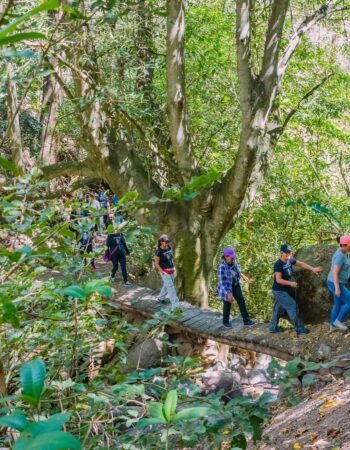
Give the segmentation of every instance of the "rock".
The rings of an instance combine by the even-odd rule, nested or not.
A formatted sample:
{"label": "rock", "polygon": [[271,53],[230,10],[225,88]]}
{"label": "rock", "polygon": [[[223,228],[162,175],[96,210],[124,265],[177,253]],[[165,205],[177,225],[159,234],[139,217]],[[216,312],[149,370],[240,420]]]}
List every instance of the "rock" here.
{"label": "rock", "polygon": [[256,361],[254,367],[254,369],[258,369],[267,370],[267,369],[273,358],[269,355],[264,354],[260,353],[262,354],[257,354]]}
{"label": "rock", "polygon": [[127,355],[126,366],[127,370],[132,370],[138,367],[143,369],[155,367],[160,367],[164,343],[157,339],[147,339],[145,341],[133,344],[129,351]]}
{"label": "rock", "polygon": [[344,370],[343,368],[337,367],[333,367],[330,369],[330,373],[335,376],[338,377],[339,377],[343,374]]}
{"label": "rock", "polygon": [[217,392],[221,389],[225,390],[224,391],[224,399],[228,400],[238,396],[242,394],[239,375],[230,371],[212,371],[210,370],[205,373],[203,377],[204,393],[205,395],[209,395],[210,393]]}
{"label": "rock", "polygon": [[330,355],[332,351],[331,347],[328,346],[322,343],[319,348],[318,350],[318,354],[321,360],[327,359],[325,358]]}
{"label": "rock", "polygon": [[333,303],[331,295],[327,288],[326,281],[330,269],[332,254],[338,249],[336,245],[319,244],[314,246],[308,246],[298,250],[295,256],[299,260],[313,266],[322,266],[323,272],[318,276],[311,272],[294,266],[295,270],[295,278],[298,283],[298,287],[296,291],[296,299],[299,307],[301,319],[307,323],[316,324],[324,322],[329,320],[331,308]]}
{"label": "rock", "polygon": [[247,371],[248,382],[252,385],[261,384],[266,382],[267,380],[266,374],[264,370],[260,369],[252,369]]}
{"label": "rock", "polygon": [[179,336],[172,340],[173,345],[175,345],[173,353],[177,356],[190,357],[194,356],[195,349],[195,345],[193,341],[191,341],[186,335],[184,336]]}
{"label": "rock", "polygon": [[245,360],[240,356],[235,354],[233,354],[230,361],[229,366],[231,369],[232,370],[237,370],[240,366],[245,364]]}
{"label": "rock", "polygon": [[350,368],[350,354],[345,354],[339,356],[337,361],[335,363],[335,367],[344,368]]}

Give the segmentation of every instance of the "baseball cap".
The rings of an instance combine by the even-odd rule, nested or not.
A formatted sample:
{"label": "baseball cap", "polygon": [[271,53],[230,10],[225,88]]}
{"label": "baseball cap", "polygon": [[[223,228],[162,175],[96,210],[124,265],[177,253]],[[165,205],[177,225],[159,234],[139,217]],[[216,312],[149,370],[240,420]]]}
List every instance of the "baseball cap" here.
{"label": "baseball cap", "polygon": [[281,252],[286,253],[291,253],[292,251],[289,245],[285,244],[283,244],[282,246],[281,244],[280,250]]}
{"label": "baseball cap", "polygon": [[162,234],[159,239],[159,242],[170,242],[171,240],[168,235],[164,234]]}
{"label": "baseball cap", "polygon": [[226,247],[223,252],[223,256],[230,257],[234,259],[236,258],[236,254],[233,248],[231,247]]}
{"label": "baseball cap", "polygon": [[344,244],[350,245],[350,235],[343,235],[345,236],[341,236],[340,239],[340,243],[341,245]]}

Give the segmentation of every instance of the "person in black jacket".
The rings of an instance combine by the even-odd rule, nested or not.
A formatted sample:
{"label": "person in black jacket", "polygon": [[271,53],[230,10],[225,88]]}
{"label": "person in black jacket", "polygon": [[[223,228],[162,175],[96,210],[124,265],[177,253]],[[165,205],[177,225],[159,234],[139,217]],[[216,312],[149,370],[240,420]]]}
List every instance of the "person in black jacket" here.
{"label": "person in black jacket", "polygon": [[124,286],[131,286],[131,284],[128,280],[126,266],[126,255],[129,255],[130,253],[126,243],[125,238],[121,230],[125,225],[125,221],[123,224],[119,224],[116,228],[114,232],[109,234],[107,238],[106,244],[109,250],[111,255],[111,259],[113,266],[111,276],[111,282],[115,282],[115,276],[118,269],[120,263],[124,284]]}

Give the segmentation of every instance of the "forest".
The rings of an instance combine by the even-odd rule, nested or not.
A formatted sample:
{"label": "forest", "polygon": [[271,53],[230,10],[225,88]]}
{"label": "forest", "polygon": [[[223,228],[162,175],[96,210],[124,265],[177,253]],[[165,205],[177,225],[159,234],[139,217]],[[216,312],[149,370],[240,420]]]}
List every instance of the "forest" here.
{"label": "forest", "polygon": [[[0,15],[0,450],[119,449],[253,449],[270,450],[310,448],[346,449],[346,382],[350,374],[350,354],[343,352],[349,335],[328,332],[332,297],[327,288],[327,276],[339,236],[350,236],[350,0],[109,0],[1,0]],[[233,248],[241,271],[242,290],[250,316],[269,341],[268,327],[274,303],[271,290],[281,245],[286,244],[310,266],[322,266],[322,275],[298,280],[297,300],[309,304],[300,312],[312,331],[301,348],[311,350],[287,361],[257,347],[224,344],[225,340],[211,341],[176,328],[184,312],[183,307],[171,311],[161,304],[151,318],[122,310],[120,298],[138,296],[139,288],[159,290],[162,283],[153,257],[164,236],[170,240],[176,269],[175,286],[181,306],[209,310],[221,317],[222,304],[217,291],[219,266],[226,248]],[[316,419],[302,427],[299,422],[274,430],[283,412],[293,418],[313,404],[326,422],[330,411],[340,424],[316,425]],[[122,273],[110,271],[113,254],[106,256],[106,241],[114,233],[124,236],[126,253],[120,262]],[[270,338],[282,348],[299,345],[291,324],[284,319],[285,335]],[[310,347],[324,338],[316,354]],[[231,314],[241,317],[234,301]],[[319,398],[325,398],[323,406],[315,406]]]}

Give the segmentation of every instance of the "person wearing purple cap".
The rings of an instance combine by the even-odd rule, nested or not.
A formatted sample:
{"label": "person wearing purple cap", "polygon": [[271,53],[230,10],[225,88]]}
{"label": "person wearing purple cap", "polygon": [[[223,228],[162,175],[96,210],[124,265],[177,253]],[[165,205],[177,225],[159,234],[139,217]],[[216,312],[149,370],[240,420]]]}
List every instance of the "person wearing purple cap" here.
{"label": "person wearing purple cap", "polygon": [[174,284],[175,272],[175,267],[173,261],[173,254],[172,249],[170,245],[170,238],[165,234],[160,236],[158,243],[158,247],[155,254],[154,259],[154,263],[156,270],[160,273],[163,283],[162,288],[157,298],[157,300],[161,303],[165,302],[166,297],[169,297],[171,305],[171,310],[175,310],[176,308],[180,308],[180,304],[175,288]]}
{"label": "person wearing purple cap", "polygon": [[226,328],[232,328],[230,321],[230,314],[232,301],[235,299],[237,303],[243,319],[244,325],[249,326],[255,324],[249,317],[240,283],[240,278],[247,280],[247,278],[239,270],[236,260],[236,253],[232,247],[226,247],[223,252],[222,261],[218,269],[218,275],[219,283],[217,287],[217,292],[223,303],[223,326]]}

